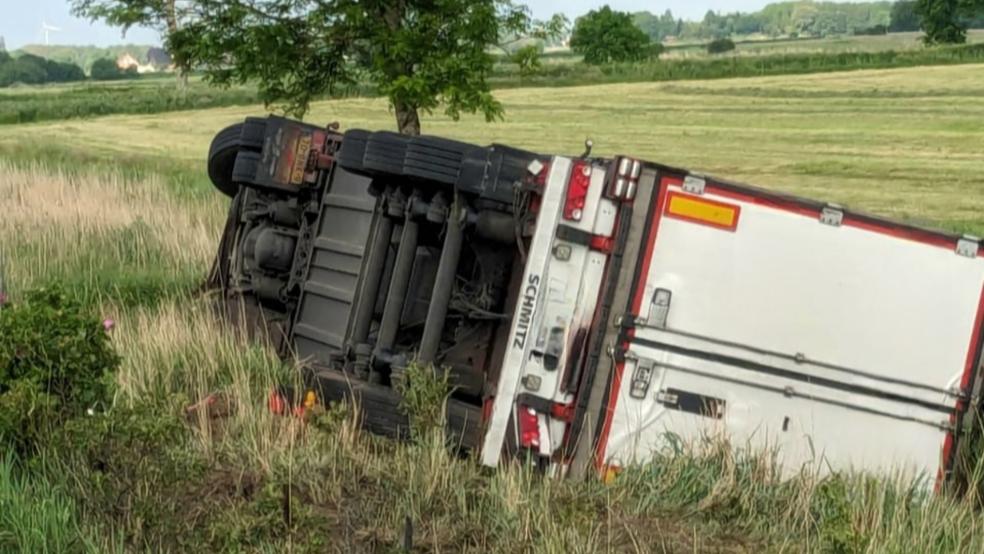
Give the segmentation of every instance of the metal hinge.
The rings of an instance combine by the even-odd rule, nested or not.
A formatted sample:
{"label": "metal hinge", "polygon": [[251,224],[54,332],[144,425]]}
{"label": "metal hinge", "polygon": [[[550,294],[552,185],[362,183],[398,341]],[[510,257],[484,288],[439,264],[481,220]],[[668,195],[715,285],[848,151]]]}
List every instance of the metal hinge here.
{"label": "metal hinge", "polygon": [[821,210],[819,221],[823,224],[834,226],[841,226],[843,219],[843,210],[841,206],[834,204],[829,204]]}
{"label": "metal hinge", "polygon": [[687,175],[684,179],[682,186],[682,189],[686,192],[699,195],[704,194],[706,186],[706,182],[704,178],[694,175]]}
{"label": "metal hinge", "polygon": [[956,254],[963,256],[973,258],[977,257],[980,247],[980,238],[970,235],[966,235],[958,240],[956,247]]}

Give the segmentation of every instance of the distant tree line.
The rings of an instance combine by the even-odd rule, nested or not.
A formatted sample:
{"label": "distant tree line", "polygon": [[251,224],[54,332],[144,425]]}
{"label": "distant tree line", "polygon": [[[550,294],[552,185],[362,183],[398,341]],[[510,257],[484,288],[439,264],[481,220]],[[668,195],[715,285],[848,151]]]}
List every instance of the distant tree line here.
{"label": "distant tree line", "polygon": [[[55,61],[32,54],[24,53],[14,56],[0,49],[0,88],[7,87],[16,84],[26,84],[30,85],[50,83],[62,83],[82,81],[86,79],[86,75],[82,68],[73,63]],[[136,77],[138,72],[135,67],[120,69],[113,58],[101,58],[92,63],[90,74],[92,80],[113,80]]]}
{"label": "distant tree line", "polygon": [[32,84],[71,82],[84,80],[86,76],[81,68],[75,64],[57,62],[29,54],[24,54],[14,57],[5,51],[0,51],[0,87],[6,87],[15,83]]}
{"label": "distant tree line", "polygon": [[942,13],[942,20],[953,19],[959,28],[984,28],[984,0],[915,0],[864,2],[815,2],[807,0],[771,3],[759,11],[746,13],[721,13],[709,10],[701,21],[686,21],[676,17],[668,9],[659,16],[645,11],[633,14],[633,22],[654,41],[662,41],[670,37],[686,40],[708,40],[738,36],[759,34],[776,37],[822,37],[855,34],[884,34],[888,32],[920,31],[926,13]]}

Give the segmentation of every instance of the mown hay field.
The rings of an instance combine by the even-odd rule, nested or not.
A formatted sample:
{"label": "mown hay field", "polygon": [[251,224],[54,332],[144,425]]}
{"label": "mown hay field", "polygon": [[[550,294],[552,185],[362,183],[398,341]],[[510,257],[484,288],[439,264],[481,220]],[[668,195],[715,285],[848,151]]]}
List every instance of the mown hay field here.
{"label": "mown hay field", "polygon": [[[12,301],[32,287],[64,285],[102,317],[115,321],[111,339],[122,357],[112,406],[92,417],[110,430],[24,466],[0,456],[0,551],[339,551],[393,551],[403,546],[409,525],[416,551],[593,552],[597,551],[676,552],[840,551],[980,552],[984,545],[984,524],[977,499],[928,498],[895,479],[849,475],[820,480],[808,474],[780,483],[768,453],[736,453],[713,443],[626,473],[609,486],[542,479],[523,467],[489,473],[428,437],[403,446],[364,435],[343,409],[331,409],[310,426],[272,416],[264,409],[268,387],[292,373],[269,352],[218,324],[197,292],[221,232],[228,200],[209,186],[203,164],[210,138],[223,126],[265,110],[257,106],[0,127],[0,252]],[[489,124],[473,116],[456,123],[438,114],[425,118],[425,131],[481,143],[500,142],[546,152],[581,153],[586,136],[594,139],[596,154],[624,153],[964,232],[984,233],[984,151],[984,65],[750,79],[499,91],[507,119]],[[380,99],[317,102],[307,120],[374,129],[393,128],[393,118]],[[163,417],[180,422],[178,436],[148,433]]]}
{"label": "mown hay field", "polygon": [[[489,124],[474,116],[456,123],[438,114],[425,118],[424,131],[482,143],[499,142],[546,152],[581,153],[585,137],[593,138],[598,154],[626,153],[664,163],[679,165],[784,191],[826,199],[881,214],[984,234],[984,183],[979,177],[984,166],[984,150],[980,147],[984,126],[984,64],[729,80],[504,90],[497,93],[506,108],[506,120]],[[210,138],[218,129],[245,116],[266,113],[261,105],[141,116],[113,116],[91,120],[0,127],[0,155],[16,159],[50,160],[76,167],[95,162],[105,165],[149,167],[173,175],[183,188],[205,190],[204,178],[194,186],[186,182],[202,176],[203,160]],[[339,121],[344,128],[393,128],[393,117],[380,99],[351,99],[316,103],[306,120],[313,122]]]}

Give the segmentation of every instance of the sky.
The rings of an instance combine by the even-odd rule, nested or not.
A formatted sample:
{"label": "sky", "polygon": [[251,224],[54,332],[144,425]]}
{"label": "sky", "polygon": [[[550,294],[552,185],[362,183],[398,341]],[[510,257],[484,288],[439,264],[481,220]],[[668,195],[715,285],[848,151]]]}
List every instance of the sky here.
{"label": "sky", "polygon": [[[119,29],[73,17],[69,13],[69,0],[0,0],[0,35],[5,38],[7,48],[12,50],[27,44],[39,44],[44,42],[43,21],[62,30],[49,32],[50,44],[93,45],[101,46],[124,43],[155,44],[160,42],[159,34],[156,30],[137,28],[129,30],[124,39]],[[701,19],[708,9],[729,12],[758,10],[771,0],[565,0],[561,2],[554,0],[527,0],[526,4],[531,8],[535,17],[546,18],[557,12],[562,12],[572,19],[592,9],[608,3],[612,8],[625,11],[638,11],[647,10],[658,14],[670,8],[676,16],[686,19]]]}

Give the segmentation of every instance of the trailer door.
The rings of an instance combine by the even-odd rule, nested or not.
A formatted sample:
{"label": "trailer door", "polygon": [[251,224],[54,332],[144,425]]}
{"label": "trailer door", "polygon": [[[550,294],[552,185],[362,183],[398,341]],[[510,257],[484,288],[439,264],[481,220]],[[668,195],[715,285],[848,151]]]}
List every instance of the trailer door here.
{"label": "trailer door", "polygon": [[599,466],[614,467],[640,462],[666,446],[671,435],[688,443],[723,434],[736,448],[775,449],[787,474],[808,466],[823,472],[832,469],[896,470],[937,478],[946,468],[978,364],[984,287],[984,263],[978,242],[912,228],[735,185],[707,182],[703,178],[661,175],[654,195],[620,336],[596,451]]}

